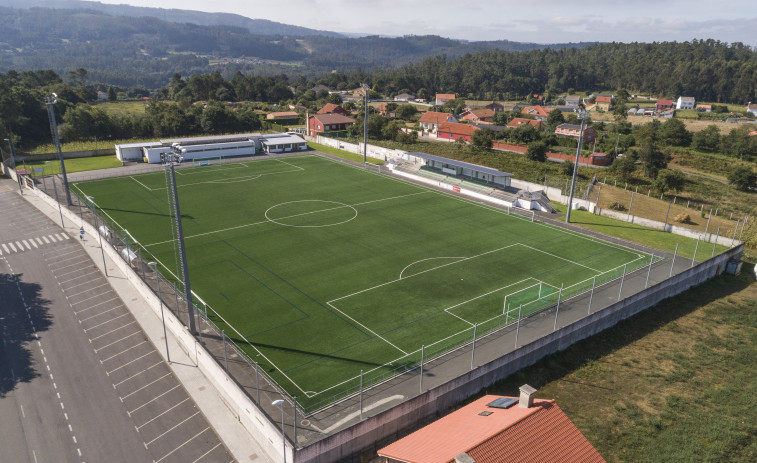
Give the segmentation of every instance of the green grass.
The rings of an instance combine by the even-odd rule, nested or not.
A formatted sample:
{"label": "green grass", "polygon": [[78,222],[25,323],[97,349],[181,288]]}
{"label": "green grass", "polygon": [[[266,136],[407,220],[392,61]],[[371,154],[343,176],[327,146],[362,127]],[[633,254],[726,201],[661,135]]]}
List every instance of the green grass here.
{"label": "green grass", "polygon": [[[100,156],[81,158],[67,159],[64,162],[67,173],[87,171],[122,166],[122,162],[112,155]],[[60,165],[59,161],[26,161],[25,164],[29,169],[42,167],[44,169],[43,174],[48,175],[60,172]]]}
{"label": "green grass", "polygon": [[[356,154],[324,145],[311,142],[307,142],[309,148],[316,150],[345,159],[357,162],[363,162],[363,155]],[[371,164],[384,164],[384,160],[377,159],[370,157],[366,157],[366,161]]]}
{"label": "green grass", "polygon": [[[617,277],[626,263],[629,270],[647,265],[650,256],[494,209],[313,155],[179,169],[177,177],[192,287],[198,296],[217,312],[214,321],[309,411],[358,388],[360,370],[365,371],[365,385],[417,364],[424,345],[426,358],[471,340],[474,324],[479,324],[479,335],[515,320],[521,303],[524,315],[552,304],[561,285],[565,297],[590,289],[593,277],[599,282]],[[176,273],[163,172],[74,184],[78,194],[94,196],[97,205],[152,253],[166,275]],[[502,313],[507,299],[509,311]]]}
{"label": "green grass", "polygon": [[148,103],[147,101],[119,101],[115,102],[108,102],[98,103],[96,107],[105,111],[109,116],[118,115],[140,115],[145,113],[145,110]]}

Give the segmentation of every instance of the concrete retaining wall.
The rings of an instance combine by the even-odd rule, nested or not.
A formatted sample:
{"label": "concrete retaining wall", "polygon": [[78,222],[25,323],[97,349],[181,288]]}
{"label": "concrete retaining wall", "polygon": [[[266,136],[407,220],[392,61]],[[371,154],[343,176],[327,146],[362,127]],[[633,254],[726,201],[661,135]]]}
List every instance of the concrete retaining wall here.
{"label": "concrete retaining wall", "polygon": [[436,418],[439,412],[446,410],[497,381],[506,377],[552,353],[562,350],[579,341],[602,331],[662,301],[710,279],[723,272],[728,261],[734,257],[740,257],[743,250],[743,244],[645,290],[522,347],[500,358],[473,370],[401,404],[298,451],[296,455],[296,463],[332,462],[355,454],[403,434],[405,430],[425,421]]}
{"label": "concrete retaining wall", "polygon": [[[115,155],[115,147],[103,149],[68,152],[62,152],[64,159],[68,159],[90,157],[111,155]],[[21,163],[25,161],[39,161],[58,160],[58,156],[57,153],[45,153],[43,154],[36,154],[32,155],[28,154],[16,154],[15,159],[17,163]]]}

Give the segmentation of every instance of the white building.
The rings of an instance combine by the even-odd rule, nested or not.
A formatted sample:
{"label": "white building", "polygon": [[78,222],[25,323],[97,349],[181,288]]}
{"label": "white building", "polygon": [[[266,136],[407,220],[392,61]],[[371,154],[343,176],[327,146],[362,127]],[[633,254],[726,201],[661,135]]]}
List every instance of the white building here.
{"label": "white building", "polygon": [[694,109],[695,105],[695,98],[693,97],[689,97],[679,96],[679,97],[676,103],[676,108],[677,110],[684,109]]}

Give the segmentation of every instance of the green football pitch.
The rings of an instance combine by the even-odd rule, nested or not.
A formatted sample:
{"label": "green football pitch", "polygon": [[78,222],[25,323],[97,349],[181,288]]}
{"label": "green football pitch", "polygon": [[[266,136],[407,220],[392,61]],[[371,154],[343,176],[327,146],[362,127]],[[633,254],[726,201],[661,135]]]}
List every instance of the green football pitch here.
{"label": "green football pitch", "polygon": [[[648,264],[652,256],[554,227],[514,214],[313,155],[178,168],[176,174],[192,289],[211,309],[208,316],[274,379],[307,409],[328,403],[356,389],[362,369],[366,386],[419,363],[422,347],[426,359],[472,340],[475,329],[481,335],[555,303],[561,291],[563,299],[590,289],[594,281],[601,283]],[[117,228],[123,228],[154,256],[166,278],[177,274],[164,173],[160,172],[75,183],[74,188],[81,196],[90,196]]]}

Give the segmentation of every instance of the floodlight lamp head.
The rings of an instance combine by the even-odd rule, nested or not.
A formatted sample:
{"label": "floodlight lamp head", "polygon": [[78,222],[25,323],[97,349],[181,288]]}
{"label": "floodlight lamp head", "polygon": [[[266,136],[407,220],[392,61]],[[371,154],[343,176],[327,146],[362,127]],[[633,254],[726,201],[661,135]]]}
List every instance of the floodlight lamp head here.
{"label": "floodlight lamp head", "polygon": [[273,407],[274,406],[280,406],[282,405],[284,401],[281,399],[279,399],[272,402]]}
{"label": "floodlight lamp head", "polygon": [[147,265],[152,268],[155,268],[157,264],[156,262],[148,262]]}

